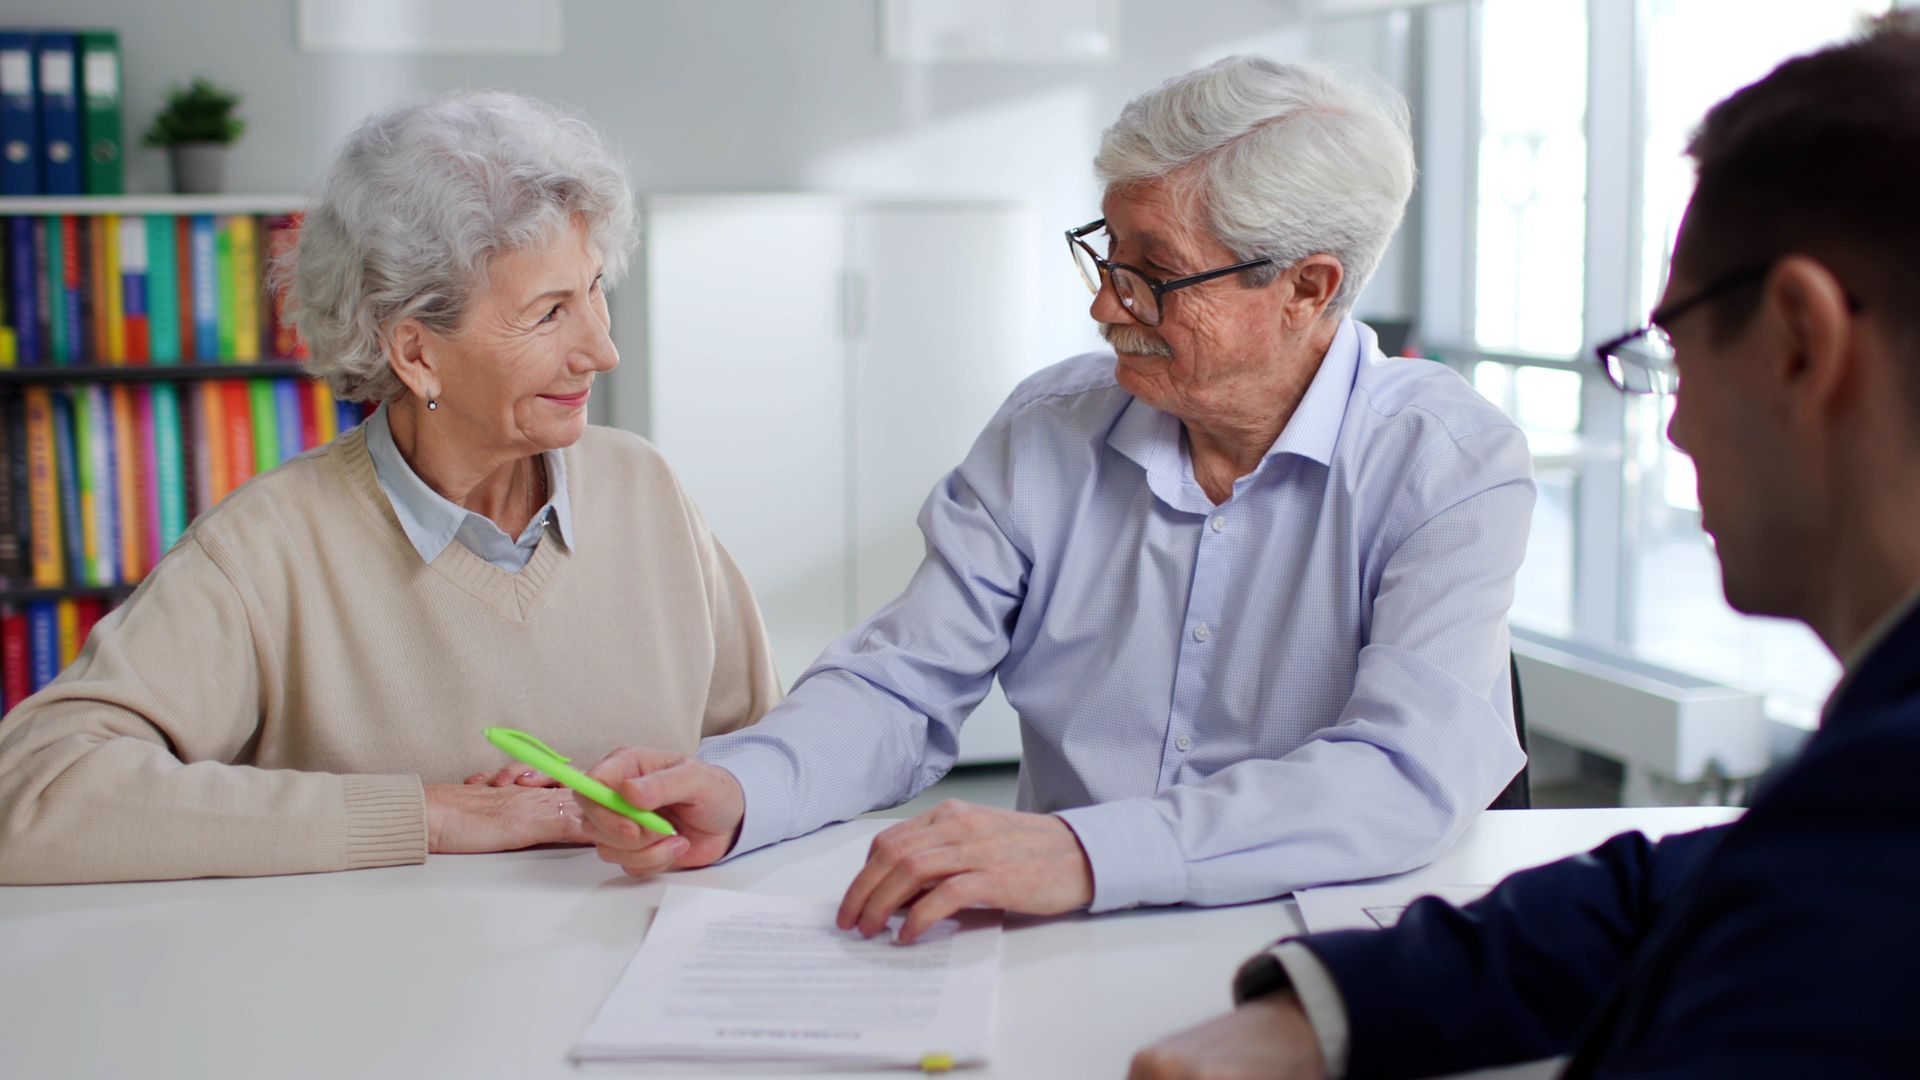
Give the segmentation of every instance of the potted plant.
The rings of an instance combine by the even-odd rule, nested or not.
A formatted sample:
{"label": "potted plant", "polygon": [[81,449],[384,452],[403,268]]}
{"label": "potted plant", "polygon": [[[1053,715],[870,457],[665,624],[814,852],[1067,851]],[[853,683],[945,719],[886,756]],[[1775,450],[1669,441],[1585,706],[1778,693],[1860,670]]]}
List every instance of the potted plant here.
{"label": "potted plant", "polygon": [[239,95],[197,75],[187,87],[174,86],[168,94],[165,107],[155,116],[143,139],[144,145],[168,149],[173,191],[184,194],[216,193],[223,189],[227,148],[241,136],[245,123],[235,113],[240,100]]}

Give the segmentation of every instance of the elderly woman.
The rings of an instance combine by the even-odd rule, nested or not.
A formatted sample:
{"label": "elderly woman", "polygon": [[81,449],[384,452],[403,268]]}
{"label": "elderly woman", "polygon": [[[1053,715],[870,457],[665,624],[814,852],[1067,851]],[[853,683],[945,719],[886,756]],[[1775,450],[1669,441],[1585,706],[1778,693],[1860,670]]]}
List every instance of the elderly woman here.
{"label": "elderly woman", "polygon": [[636,232],[624,169],[588,124],[525,98],[489,92],[383,112],[348,138],[309,212],[291,271],[300,327],[314,348],[312,367],[344,398],[383,403],[363,426],[249,483],[199,519],[127,603],[99,623],[74,665],[0,724],[0,882],[73,882],[312,872],[419,862],[431,852],[481,852],[585,840],[571,794],[506,772],[479,784],[502,760],[480,735],[484,725],[521,726],[587,761],[624,742],[693,748],[700,737],[750,725],[780,697],[769,648],[752,593],[658,453],[638,437],[586,424],[594,378],[617,364],[604,291],[621,275]]}

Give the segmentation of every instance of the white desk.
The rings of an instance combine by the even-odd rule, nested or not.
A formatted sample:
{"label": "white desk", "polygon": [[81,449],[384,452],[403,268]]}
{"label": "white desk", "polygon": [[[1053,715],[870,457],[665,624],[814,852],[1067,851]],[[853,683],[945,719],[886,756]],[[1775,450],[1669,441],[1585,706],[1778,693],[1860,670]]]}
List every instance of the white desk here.
{"label": "white desk", "polygon": [[[424,866],[293,877],[115,885],[0,888],[0,1073],[15,1077],[511,1077],[577,1076],[565,1056],[644,935],[661,886],[627,880],[585,851],[567,849],[480,856],[435,856]],[[1286,900],[1221,909],[1157,909],[1100,916],[1008,921],[994,1077],[1120,1077],[1137,1047],[1227,1008],[1229,975],[1241,960],[1274,938],[1301,930],[1293,904]],[[1597,844],[1610,834],[1638,827],[1656,836],[1728,821],[1737,811],[1689,808],[1491,812],[1482,816],[1454,849],[1408,879],[1436,883],[1481,882]],[[867,838],[888,822],[865,819],[676,878],[687,883],[797,895],[838,895],[864,857]]]}

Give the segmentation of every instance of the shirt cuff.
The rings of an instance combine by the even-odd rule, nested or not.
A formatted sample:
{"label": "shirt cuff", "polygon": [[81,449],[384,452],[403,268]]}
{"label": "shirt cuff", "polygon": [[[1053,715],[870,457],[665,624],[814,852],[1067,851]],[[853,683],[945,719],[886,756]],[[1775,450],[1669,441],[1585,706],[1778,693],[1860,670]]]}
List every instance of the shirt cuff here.
{"label": "shirt cuff", "polygon": [[1072,829],[1087,857],[1094,881],[1094,897],[1089,909],[1094,914],[1133,906],[1175,904],[1187,899],[1188,891],[1185,858],[1167,822],[1147,799],[1129,799],[1063,810],[1055,813]]}
{"label": "shirt cuff", "polygon": [[786,839],[791,815],[789,795],[793,773],[790,759],[779,748],[751,740],[751,732],[735,736],[718,736],[703,741],[696,757],[729,772],[741,786],[744,799],[744,811],[739,836],[722,861]]}
{"label": "shirt cuff", "polygon": [[1345,1075],[1350,1047],[1350,1033],[1346,1011],[1336,983],[1327,968],[1306,946],[1294,940],[1278,943],[1269,951],[1283,968],[1314,1031],[1321,1050],[1327,1080],[1338,1080]]}

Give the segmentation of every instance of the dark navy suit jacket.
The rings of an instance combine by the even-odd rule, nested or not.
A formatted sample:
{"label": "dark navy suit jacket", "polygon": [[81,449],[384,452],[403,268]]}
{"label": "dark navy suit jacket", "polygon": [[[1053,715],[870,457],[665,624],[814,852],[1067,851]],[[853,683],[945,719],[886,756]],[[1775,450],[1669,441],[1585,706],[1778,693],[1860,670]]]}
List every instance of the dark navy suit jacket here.
{"label": "dark navy suit jacket", "polygon": [[1736,824],[1651,842],[1637,833],[1616,837],[1592,852],[1512,876],[1480,902],[1458,909],[1433,898],[1416,902],[1391,931],[1315,934],[1300,940],[1329,968],[1344,1000],[1352,1030],[1348,1077],[1418,1076],[1572,1054],[1569,1076],[1698,1077],[1920,1077],[1920,609],[1914,609],[1880,642],[1834,700],[1822,728]]}

